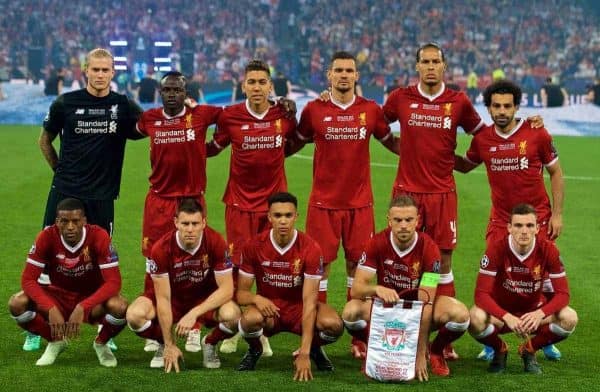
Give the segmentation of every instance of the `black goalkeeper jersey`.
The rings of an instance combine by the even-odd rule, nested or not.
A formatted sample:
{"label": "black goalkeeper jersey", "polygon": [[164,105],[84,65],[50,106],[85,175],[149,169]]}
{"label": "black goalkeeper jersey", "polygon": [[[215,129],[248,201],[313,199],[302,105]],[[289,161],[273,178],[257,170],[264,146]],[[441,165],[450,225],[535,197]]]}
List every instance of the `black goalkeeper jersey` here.
{"label": "black goalkeeper jersey", "polygon": [[119,193],[126,138],[136,139],[142,137],[135,130],[135,124],[142,111],[140,107],[125,96],[111,91],[106,97],[96,97],[83,89],[61,95],[53,102],[43,124],[44,130],[52,134],[59,134],[61,139],[59,157],[52,185],[58,191],[71,196],[91,200],[109,200],[116,199]]}

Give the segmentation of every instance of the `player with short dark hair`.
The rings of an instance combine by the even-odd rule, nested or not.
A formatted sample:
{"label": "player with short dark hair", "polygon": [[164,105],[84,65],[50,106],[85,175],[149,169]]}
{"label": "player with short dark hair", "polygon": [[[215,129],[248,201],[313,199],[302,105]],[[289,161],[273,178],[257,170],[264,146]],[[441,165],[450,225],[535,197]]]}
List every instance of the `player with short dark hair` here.
{"label": "player with short dark hair", "polygon": [[[102,227],[87,224],[83,202],[73,198],[67,198],[58,203],[55,224],[44,229],[38,236],[29,253],[21,281],[22,291],[12,296],[9,302],[10,313],[20,327],[47,340],[48,344],[44,353],[36,363],[39,367],[53,364],[58,356],[67,346],[67,339],[79,337],[81,323],[99,323],[103,326],[94,341],[93,346],[101,366],[115,367],[118,362],[106,343],[120,332],[125,325],[126,300],[119,294],[121,286],[121,278],[118,266],[119,260],[108,233]],[[46,267],[53,285],[42,285],[37,282],[39,276]]]}
{"label": "player with short dark hair", "polygon": [[[242,251],[238,281],[237,302],[246,307],[239,324],[240,331],[250,346],[248,351],[237,368],[242,371],[253,370],[262,354],[263,349],[259,339],[261,335],[271,336],[280,332],[290,332],[301,336],[300,348],[294,353],[295,380],[306,381],[312,379],[310,359],[314,360],[319,370],[329,371],[333,370],[333,366],[323,351],[321,346],[336,341],[343,332],[343,324],[335,310],[328,305],[317,301],[318,283],[321,278],[323,261],[319,246],[313,239],[295,229],[295,224],[297,217],[297,199],[289,193],[278,193],[268,198],[269,207],[268,218],[272,228],[259,234],[246,243]],[[251,290],[256,280],[256,294]]]}
{"label": "player with short dark hair", "polygon": [[[467,330],[469,323],[469,314],[466,306],[454,298],[435,292],[441,266],[439,249],[432,239],[425,233],[416,231],[420,217],[415,199],[406,195],[401,195],[391,201],[388,212],[388,228],[371,238],[357,268],[352,288],[352,299],[346,305],[342,314],[345,326],[350,333],[365,344],[367,344],[372,297],[377,296],[387,303],[393,303],[399,300],[403,290],[423,288],[429,295],[429,302],[424,305],[417,350],[416,369],[417,378],[421,381],[428,380],[426,355],[428,350],[428,339],[430,331],[439,330],[429,349],[431,372],[440,376],[448,376],[450,372],[443,354],[444,347],[460,337]],[[376,284],[371,283],[374,277],[378,278]],[[426,300],[421,293],[419,299]],[[429,305],[433,303],[433,310]]]}
{"label": "player with short dark hair", "polygon": [[133,302],[127,312],[127,321],[131,329],[139,336],[159,341],[161,344],[150,364],[152,368],[164,368],[167,373],[172,369],[179,373],[179,359],[184,357],[176,344],[176,337],[186,337],[198,322],[215,329],[202,340],[204,368],[218,368],[221,364],[215,347],[219,341],[235,334],[240,313],[239,307],[232,301],[234,287],[232,276],[232,264],[227,251],[227,246],[220,234],[208,227],[200,203],[194,198],[183,198],[179,204],[174,220],[176,230],[167,233],[154,244],[148,263],[149,273],[152,279],[153,286],[146,285],[144,293]]}
{"label": "player with short dark hair", "polygon": [[[536,210],[531,204],[518,204],[512,209],[507,227],[509,235],[489,244],[481,261],[475,292],[475,304],[470,311],[471,322],[470,333],[478,341],[494,349],[494,356],[488,368],[489,372],[498,373],[504,372],[506,368],[508,346],[498,335],[502,333],[513,332],[526,340],[517,350],[523,361],[525,372],[537,374],[543,372],[535,357],[535,352],[544,346],[556,343],[567,338],[574,330],[578,320],[576,312],[568,306],[570,297],[566,273],[557,248],[554,243],[537,235],[540,227],[537,221]],[[543,294],[544,279],[546,275],[550,278],[554,291],[554,295],[549,301]]]}
{"label": "player with short dark hair", "polygon": [[[225,108],[217,123],[217,129],[211,142],[207,143],[207,153],[209,157],[216,155],[231,143],[231,153],[229,177],[223,198],[225,205],[225,221],[227,242],[232,250],[233,262],[237,267],[240,249],[245,241],[268,228],[267,212],[268,208],[267,200],[270,194],[288,190],[284,164],[287,140],[292,136],[296,128],[296,118],[290,118],[282,105],[272,105],[268,99],[273,88],[268,64],[260,60],[252,60],[245,66],[245,75],[242,88],[247,97],[246,101]],[[236,351],[237,341],[228,342],[226,352]],[[271,347],[266,347],[267,355],[271,355]]]}
{"label": "player with short dark hair", "polygon": [[[204,196],[206,189],[206,151],[205,147],[207,128],[216,122],[222,111],[220,107],[205,105],[196,105],[189,107],[185,105],[186,93],[186,78],[180,72],[171,71],[164,74],[160,82],[160,95],[164,107],[150,109],[144,112],[137,124],[137,130],[142,136],[150,138],[150,155],[151,173],[149,178],[150,186],[145,200],[143,222],[142,245],[142,254],[148,260],[154,243],[173,228],[173,218],[176,214],[177,205],[183,198],[192,197],[205,206]],[[190,332],[185,349],[195,353],[201,349],[199,325]],[[149,340],[143,348],[147,351],[154,351],[159,347]],[[149,291],[152,286],[152,280],[147,273],[145,283]]]}
{"label": "player with short dark hair", "polygon": [[[522,94],[519,86],[508,80],[501,80],[490,85],[483,93],[485,104],[494,123],[481,129],[473,139],[469,148],[464,157],[456,156],[455,169],[465,174],[484,162],[491,190],[492,206],[486,236],[487,245],[506,236],[506,227],[509,222],[511,207],[522,201],[526,201],[535,207],[540,227],[539,236],[553,240],[559,236],[562,230],[562,213],[564,193],[564,181],[557,151],[553,144],[551,135],[545,128],[533,129],[527,121],[516,117]],[[558,360],[562,355],[555,346],[545,346],[544,353],[549,359]],[[551,186],[552,204],[546,190],[543,174],[544,167],[549,172]],[[487,346],[478,357],[482,359],[491,360],[493,353]],[[548,279],[543,290],[551,296],[551,285]]]}

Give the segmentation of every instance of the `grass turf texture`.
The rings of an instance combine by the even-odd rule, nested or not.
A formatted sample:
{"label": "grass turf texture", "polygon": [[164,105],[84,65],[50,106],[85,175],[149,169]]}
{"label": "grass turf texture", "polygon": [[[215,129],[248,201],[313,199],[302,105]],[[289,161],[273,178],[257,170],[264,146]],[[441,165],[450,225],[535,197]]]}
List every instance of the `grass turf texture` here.
{"label": "grass turf texture", "polygon": [[[35,391],[58,390],[187,390],[198,387],[205,391],[222,390],[295,390],[307,388],[315,390],[391,390],[399,387],[369,381],[360,372],[360,363],[349,357],[349,335],[325,349],[337,368],[331,375],[314,371],[315,380],[303,386],[292,381],[292,352],[299,345],[299,338],[289,334],[282,334],[272,339],[275,356],[261,359],[255,372],[244,373],[233,371],[247,347],[242,341],[236,354],[221,355],[222,369],[210,370],[201,367],[201,354],[185,353],[187,370],[177,375],[148,368],[152,354],[142,351],[143,341],[126,328],[116,340],[120,349],[115,353],[120,363],[116,369],[100,368],[92,348],[95,329],[86,325],[80,338],[72,343],[52,367],[40,368],[33,365],[43,351],[28,353],[21,350],[23,339],[22,331],[9,316],[4,305],[0,310],[0,378],[3,390]],[[599,324],[599,305],[600,262],[595,241],[600,233],[600,208],[597,200],[600,189],[599,162],[600,138],[555,137],[566,179],[566,196],[564,212],[564,232],[558,241],[570,280],[571,304],[579,313],[580,323],[573,336],[559,346],[563,354],[562,362],[551,363],[538,356],[544,370],[543,376],[524,375],[516,349],[519,342],[516,337],[506,335],[510,348],[507,374],[490,377],[486,371],[486,364],[474,359],[481,347],[467,334],[454,344],[462,359],[450,364],[452,375],[446,379],[432,376],[427,384],[411,383],[403,387],[412,390],[527,390],[596,390],[600,360],[600,339],[594,326]],[[0,199],[2,208],[0,296],[6,304],[10,295],[19,290],[21,273],[26,255],[41,225],[45,202],[52,175],[37,146],[39,127],[21,126],[1,126],[0,131],[2,154]],[[116,204],[116,226],[114,241],[120,255],[124,295],[131,301],[141,292],[144,264],[140,251],[141,221],[149,171],[148,140],[128,142],[120,198]],[[483,238],[489,210],[489,191],[484,169],[480,168],[467,175],[456,174],[459,198],[459,245],[454,256],[454,270],[458,297],[470,307],[479,260],[484,248]],[[374,141],[372,148],[372,174],[377,230],[386,226],[385,213],[398,159]],[[207,201],[210,225],[224,234],[222,194],[228,174],[229,150],[209,160]],[[312,149],[310,145],[296,156],[287,159],[286,166],[290,191],[299,197],[301,217],[297,225],[302,230],[311,181]],[[340,311],[345,303],[345,282],[342,254],[334,265],[329,284],[329,301]],[[471,139],[466,136],[460,136],[458,151],[463,153]]]}

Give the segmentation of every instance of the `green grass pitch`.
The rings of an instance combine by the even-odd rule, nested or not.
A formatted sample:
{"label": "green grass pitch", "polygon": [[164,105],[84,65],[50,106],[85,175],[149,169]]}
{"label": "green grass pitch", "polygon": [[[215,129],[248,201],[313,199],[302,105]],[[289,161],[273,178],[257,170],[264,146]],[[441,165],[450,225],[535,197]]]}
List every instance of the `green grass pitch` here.
{"label": "green grass pitch", "polygon": [[[570,280],[571,304],[579,313],[580,323],[573,336],[559,345],[564,357],[560,363],[551,363],[539,357],[545,373],[541,376],[523,375],[521,361],[516,354],[517,338],[507,336],[510,348],[507,374],[493,377],[487,374],[485,364],[474,359],[481,347],[467,334],[455,344],[462,360],[450,364],[452,375],[446,379],[432,377],[426,384],[412,383],[402,386],[381,384],[367,380],[360,372],[360,363],[349,357],[349,338],[347,334],[326,350],[337,368],[333,374],[314,373],[315,378],[308,386],[292,382],[292,353],[300,339],[285,333],[272,339],[275,355],[270,358],[261,358],[256,372],[240,373],[233,370],[246,348],[242,342],[236,354],[221,355],[223,366],[218,370],[203,369],[200,354],[185,353],[187,370],[177,375],[149,369],[150,354],[142,352],[143,341],[127,329],[117,338],[119,367],[105,370],[98,365],[92,346],[95,329],[88,326],[51,367],[39,368],[33,365],[42,352],[28,353],[21,350],[23,339],[22,331],[9,316],[6,306],[0,307],[0,378],[3,390],[34,391],[59,390],[143,391],[158,390],[287,390],[395,390],[402,387],[412,390],[476,391],[597,390],[600,361],[600,340],[595,328],[600,322],[600,263],[597,240],[600,230],[600,172],[600,138],[555,137],[566,179],[566,196],[564,212],[564,232],[558,241]],[[0,227],[0,297],[6,305],[11,294],[19,290],[21,273],[27,252],[40,228],[47,193],[52,175],[37,146],[39,127],[21,126],[0,126],[0,143],[2,147],[0,173],[0,196],[2,223]],[[114,241],[120,255],[124,295],[131,301],[141,292],[144,264],[140,249],[142,211],[149,173],[148,140],[128,143],[120,198],[116,204],[116,226]],[[456,174],[459,198],[459,244],[454,257],[454,272],[459,298],[470,307],[479,260],[484,247],[483,237],[489,210],[489,191],[484,169],[479,168],[468,175]],[[385,211],[396,169],[397,159],[374,141],[371,149],[377,230],[385,226]],[[217,157],[209,159],[207,200],[209,225],[224,233],[222,194],[228,174],[229,149]],[[311,182],[312,145],[286,161],[289,190],[299,197],[301,218],[297,226],[302,229]],[[330,284],[330,301],[341,312],[345,299],[344,267],[341,258],[334,265]],[[469,143],[470,137],[460,135],[458,151],[462,153]]]}

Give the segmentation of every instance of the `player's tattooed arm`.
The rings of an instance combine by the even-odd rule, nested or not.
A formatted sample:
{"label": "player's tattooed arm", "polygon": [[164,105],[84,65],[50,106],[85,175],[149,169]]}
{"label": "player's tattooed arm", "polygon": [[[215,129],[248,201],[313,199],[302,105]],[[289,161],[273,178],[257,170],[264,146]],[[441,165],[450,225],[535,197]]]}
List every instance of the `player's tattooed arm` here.
{"label": "player's tattooed arm", "polygon": [[42,129],[38,142],[41,151],[44,157],[53,171],[55,171],[58,163],[58,155],[56,150],[54,146],[53,147],[53,142],[57,135],[46,131],[47,130]]}

